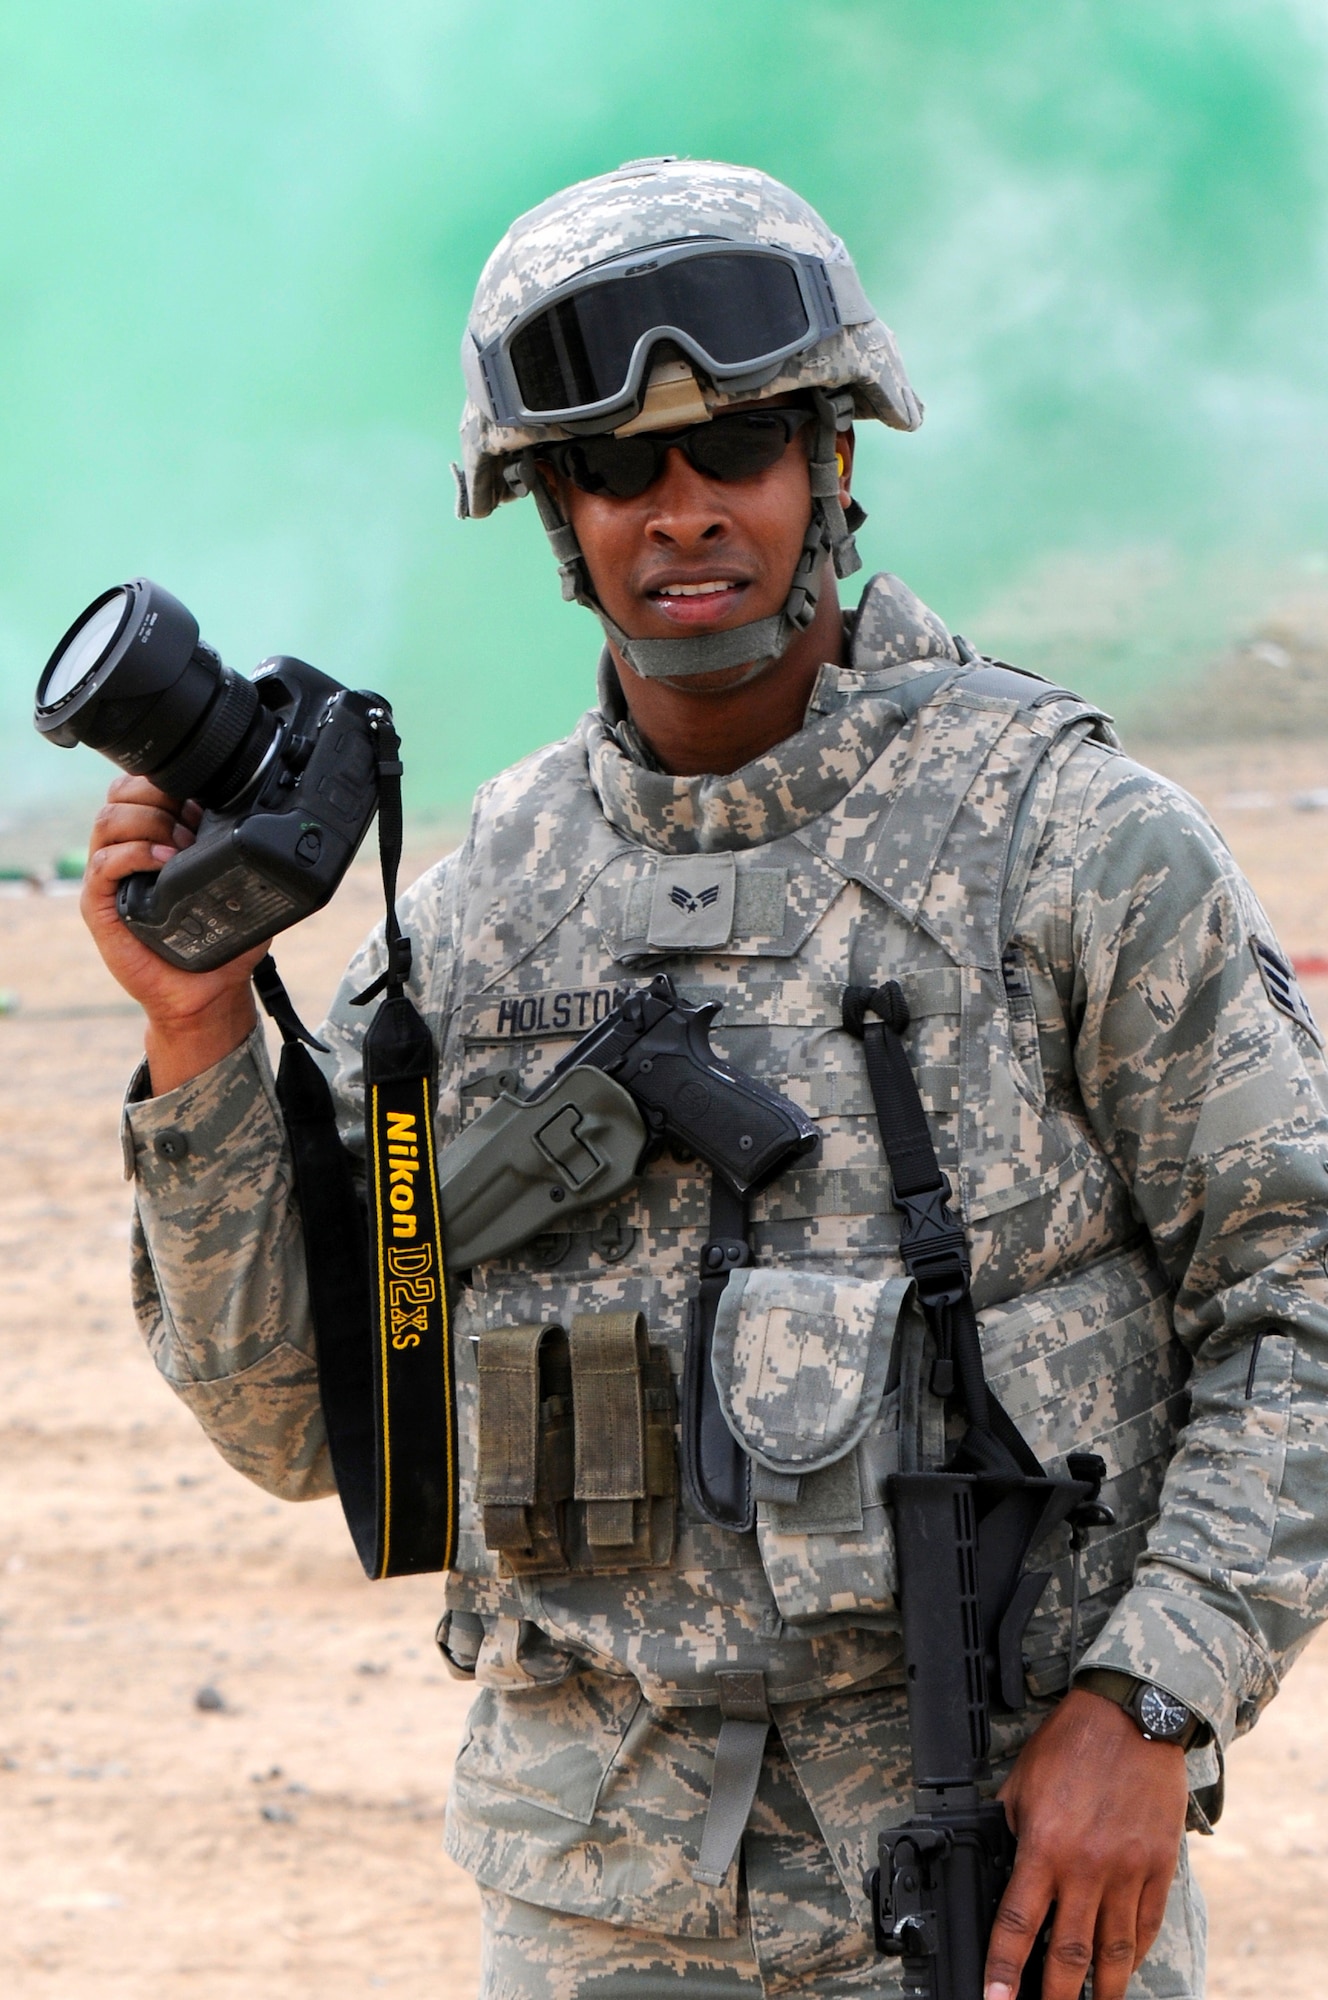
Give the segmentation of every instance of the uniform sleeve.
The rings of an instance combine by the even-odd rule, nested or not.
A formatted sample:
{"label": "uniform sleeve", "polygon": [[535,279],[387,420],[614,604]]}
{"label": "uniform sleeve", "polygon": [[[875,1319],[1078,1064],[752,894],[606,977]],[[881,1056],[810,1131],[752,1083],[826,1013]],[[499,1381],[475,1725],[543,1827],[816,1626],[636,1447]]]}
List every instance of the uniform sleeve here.
{"label": "uniform sleeve", "polygon": [[[229,1463],[266,1490],[293,1501],[335,1492],[317,1384],[314,1333],[291,1157],[261,1026],[224,1061],[172,1091],[153,1098],[144,1067],[132,1081],[123,1114],[126,1168],[134,1180],[133,1299],[139,1324],[157,1367]],[[351,996],[373,980],[384,960],[381,923],[350,964],[320,1037],[331,1051],[321,1062],[333,1092],[341,1136],[357,1161],[363,1154],[360,1046],[373,1009],[351,1007]],[[414,942],[411,996],[436,1026],[450,977],[456,857],[422,877],[400,901],[399,918]]]}
{"label": "uniform sleeve", "polygon": [[1328,1086],[1321,1042],[1266,918],[1217,833],[1192,799],[1122,757],[1107,758],[1083,797],[1069,901],[1070,1023],[1081,1097],[1095,1132],[1119,1169],[1175,1290],[1175,1330],[1193,1358],[1189,1412],[1134,1582],[1081,1664],[1118,1668],[1168,1687],[1208,1720],[1221,1744],[1251,1725],[1328,1607]]}

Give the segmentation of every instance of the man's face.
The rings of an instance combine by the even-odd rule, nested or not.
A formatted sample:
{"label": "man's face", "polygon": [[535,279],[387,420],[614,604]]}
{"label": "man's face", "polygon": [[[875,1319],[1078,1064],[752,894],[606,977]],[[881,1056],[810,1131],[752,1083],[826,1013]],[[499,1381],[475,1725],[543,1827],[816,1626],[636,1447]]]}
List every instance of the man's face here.
{"label": "man's face", "polygon": [[[660,477],[639,496],[628,499],[584,492],[563,476],[556,479],[557,497],[577,537],[599,600],[611,618],[632,638],[667,638],[720,631],[779,613],[786,599],[811,515],[808,455],[814,432],[804,424],[772,467],[740,481],[721,481],[696,470],[678,447],[668,451]],[[845,493],[852,454],[852,433],[837,440],[845,462]],[[773,408],[796,399],[782,398],[744,407]]]}

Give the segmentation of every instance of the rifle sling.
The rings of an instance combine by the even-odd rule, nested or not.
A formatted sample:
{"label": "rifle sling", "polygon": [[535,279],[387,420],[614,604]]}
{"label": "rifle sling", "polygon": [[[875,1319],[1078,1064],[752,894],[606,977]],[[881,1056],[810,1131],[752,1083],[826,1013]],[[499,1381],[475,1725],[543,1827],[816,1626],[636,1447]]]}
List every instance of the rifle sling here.
{"label": "rifle sling", "polygon": [[932,1379],[933,1391],[955,1399],[969,1420],[956,1462],[973,1471],[1014,1471],[1033,1478],[1042,1478],[1042,1467],[1011,1418],[988,1389],[984,1373],[979,1330],[970,1288],[970,1269],[963,1223],[950,1210],[951,1185],[939,1166],[925,1110],[902,1037],[910,1017],[900,984],[891,980],[881,989],[850,986],[843,997],[843,1026],[861,1040],[881,1138],[891,1177],[893,1200],[901,1221],[900,1254],[936,1339],[937,1360]]}

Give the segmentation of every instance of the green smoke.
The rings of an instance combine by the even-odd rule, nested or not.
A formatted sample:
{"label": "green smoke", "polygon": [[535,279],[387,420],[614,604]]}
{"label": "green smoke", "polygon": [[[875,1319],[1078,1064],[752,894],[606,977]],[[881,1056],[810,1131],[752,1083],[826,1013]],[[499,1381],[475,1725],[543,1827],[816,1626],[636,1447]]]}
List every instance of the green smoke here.
{"label": "green smoke", "polygon": [[559,600],[549,557],[529,508],[466,525],[452,518],[459,340],[478,267],[510,217],[563,183],[657,150],[749,160],[796,184],[844,234],[930,409],[917,438],[871,434],[860,455],[867,564],[897,569],[969,637],[1118,702],[1192,668],[1297,577],[1328,568],[1324,381],[1327,25],[1311,0],[1156,0],[1151,9],[1080,1],[674,0],[666,11],[603,0],[284,0],[9,0],[0,30],[0,743],[6,808],[105,782],[99,760],[40,749],[27,721],[34,674],[68,619],[105,584],[146,571],[186,598],[228,660],[246,669],[271,650],[293,651],[398,703],[414,807],[459,807],[480,777],[570,725],[592,689],[598,629]]}

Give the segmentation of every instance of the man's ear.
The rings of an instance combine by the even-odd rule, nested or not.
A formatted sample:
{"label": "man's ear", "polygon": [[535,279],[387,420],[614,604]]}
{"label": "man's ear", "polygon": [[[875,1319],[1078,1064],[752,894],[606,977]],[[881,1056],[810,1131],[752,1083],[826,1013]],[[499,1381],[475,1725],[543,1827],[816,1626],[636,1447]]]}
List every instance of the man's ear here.
{"label": "man's ear", "polygon": [[838,432],[836,438],[836,450],[840,463],[839,499],[841,506],[847,507],[851,497],[851,482],[855,444],[855,434],[851,425],[847,430]]}

